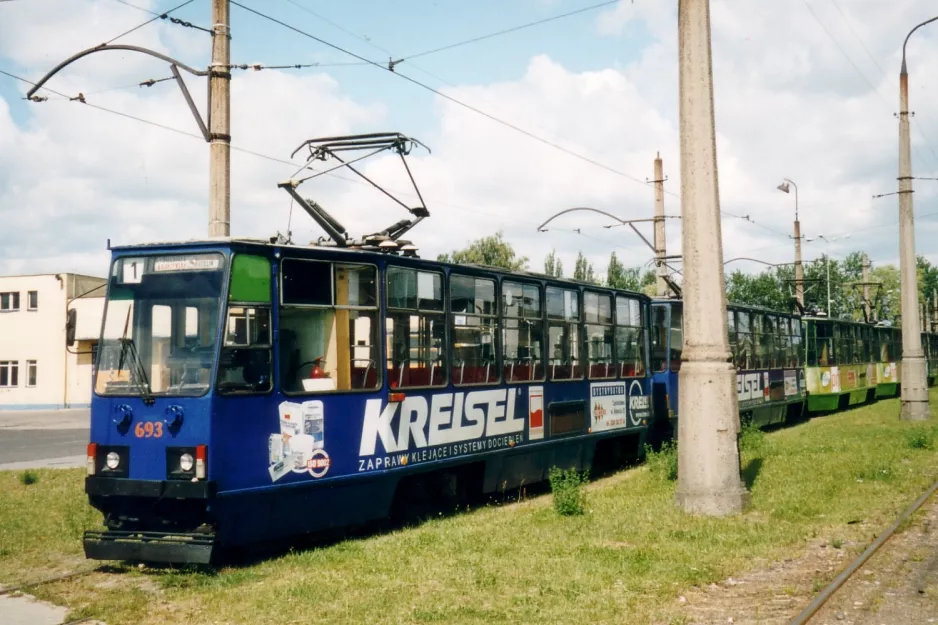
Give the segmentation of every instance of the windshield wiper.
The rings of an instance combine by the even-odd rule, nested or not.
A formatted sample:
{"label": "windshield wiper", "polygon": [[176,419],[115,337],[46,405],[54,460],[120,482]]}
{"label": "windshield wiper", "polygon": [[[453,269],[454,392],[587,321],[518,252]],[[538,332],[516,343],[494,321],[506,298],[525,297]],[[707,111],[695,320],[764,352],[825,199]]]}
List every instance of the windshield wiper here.
{"label": "windshield wiper", "polygon": [[119,375],[128,356],[131,361],[130,378],[140,395],[145,405],[151,405],[155,402],[145,370],[140,361],[136,346],[132,338],[120,338],[121,348],[117,373]]}

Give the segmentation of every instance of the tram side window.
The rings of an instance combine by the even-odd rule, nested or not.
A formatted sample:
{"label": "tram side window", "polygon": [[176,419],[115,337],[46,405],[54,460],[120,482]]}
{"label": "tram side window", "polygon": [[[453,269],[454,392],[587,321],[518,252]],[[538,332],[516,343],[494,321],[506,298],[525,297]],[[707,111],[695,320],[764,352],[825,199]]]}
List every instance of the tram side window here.
{"label": "tram side window", "polygon": [[672,307],[671,313],[670,334],[671,338],[669,358],[671,371],[676,372],[680,370],[683,347],[683,330],[682,311],[680,308]]}
{"label": "tram side window", "polygon": [[762,345],[762,366],[765,368],[774,368],[776,365],[776,350],[777,318],[770,315],[763,315],[763,330],[761,343]]}
{"label": "tram side window", "polygon": [[738,370],[749,370],[753,368],[752,338],[751,327],[751,314],[747,311],[737,311],[737,336],[736,365]]}
{"label": "tram side window", "polygon": [[280,384],[285,393],[305,393],[373,389],[379,387],[381,379],[378,369],[378,345],[377,268],[369,265],[347,265],[296,259],[285,259],[282,264],[282,305],[280,311]]}
{"label": "tram side window", "polygon": [[835,353],[839,364],[842,365],[852,364],[854,362],[853,355],[854,348],[853,327],[848,325],[834,324]]}
{"label": "tram side window", "polygon": [[566,380],[582,378],[580,357],[579,330],[580,313],[579,306],[579,292],[574,290],[548,287],[546,293],[548,325],[549,372],[551,380]]}
{"label": "tram side window", "polygon": [[614,337],[613,316],[611,305],[611,296],[607,295],[587,292],[584,296],[584,308],[585,332],[587,343],[588,375],[589,379],[598,379],[613,378],[616,374],[613,359],[613,341]]}
{"label": "tram side window", "polygon": [[447,382],[447,370],[444,345],[445,330],[442,274],[390,266],[387,271],[387,316],[386,320],[387,360],[387,369],[391,388],[442,386]]}
{"label": "tram side window", "polygon": [[793,318],[790,320],[791,334],[791,350],[792,354],[790,358],[790,366],[797,367],[802,365],[804,356],[802,351],[803,347],[803,325],[800,319]]}
{"label": "tram side window", "polygon": [[221,353],[218,372],[218,389],[222,392],[263,392],[271,390],[271,337],[270,308],[265,306],[230,305],[225,327],[225,338]]}
{"label": "tram side window", "polygon": [[862,337],[861,341],[862,355],[860,362],[864,363],[868,363],[872,361],[872,328],[865,326],[861,327]]}
{"label": "tram side window", "polygon": [[825,367],[837,364],[834,351],[834,337],[833,324],[821,322],[814,324],[815,334],[812,338],[814,342],[814,350],[817,359],[817,363],[811,362],[812,365]]}
{"label": "tram side window", "polygon": [[494,280],[453,274],[450,279],[450,296],[451,308],[450,317],[453,365],[451,371],[452,382],[456,385],[487,384],[496,383],[500,378],[497,363],[497,323]]}
{"label": "tram side window", "polygon": [[664,372],[667,368],[667,337],[668,339],[667,316],[668,308],[664,306],[654,306],[650,309],[652,314],[650,343],[651,353],[651,367],[653,372]]}
{"label": "tram side window", "polygon": [[541,305],[541,287],[534,285],[506,282],[502,282],[502,321],[503,359],[504,379],[509,382],[526,382],[544,379],[543,350],[543,337],[544,333],[543,312]]}
{"label": "tram side window", "polygon": [[752,333],[752,367],[759,370],[765,366],[765,344],[762,335],[762,314],[754,312],[750,317],[750,330]]}
{"label": "tram side window", "polygon": [[616,347],[615,352],[618,365],[618,376],[623,377],[643,376],[645,372],[644,328],[642,304],[640,300],[620,296],[616,296]]}
{"label": "tram side window", "polygon": [[790,363],[791,356],[790,319],[786,317],[780,316],[777,320],[776,349],[776,358],[775,367],[782,368],[792,366]]}
{"label": "tram side window", "polygon": [[736,325],[736,311],[729,309],[727,313],[728,343],[731,353],[734,366],[738,366],[738,337]]}

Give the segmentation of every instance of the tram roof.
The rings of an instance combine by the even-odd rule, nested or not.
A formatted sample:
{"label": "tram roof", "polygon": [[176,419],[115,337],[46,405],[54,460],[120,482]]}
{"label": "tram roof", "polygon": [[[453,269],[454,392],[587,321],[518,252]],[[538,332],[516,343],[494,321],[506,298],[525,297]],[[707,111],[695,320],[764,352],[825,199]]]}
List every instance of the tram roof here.
{"label": "tram roof", "polygon": [[268,239],[237,237],[207,237],[198,239],[154,242],[108,247],[113,251],[129,251],[134,250],[218,246],[231,245],[286,249],[301,251],[326,251],[330,253],[349,254],[359,254],[385,258],[390,257],[420,264],[430,264],[457,270],[468,268],[496,273],[506,276],[514,276],[565,284],[574,287],[616,292],[648,299],[647,295],[637,291],[618,289],[571,278],[556,277],[541,273],[525,270],[511,270],[501,267],[469,263],[454,263],[416,256],[408,256],[392,255],[379,250],[327,245],[285,243]]}

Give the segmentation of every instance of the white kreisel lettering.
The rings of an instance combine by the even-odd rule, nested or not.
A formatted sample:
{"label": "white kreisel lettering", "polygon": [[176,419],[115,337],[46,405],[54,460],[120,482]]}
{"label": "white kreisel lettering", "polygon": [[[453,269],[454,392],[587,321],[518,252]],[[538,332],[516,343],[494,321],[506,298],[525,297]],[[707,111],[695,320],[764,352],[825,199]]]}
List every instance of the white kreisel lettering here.
{"label": "white kreisel lettering", "polygon": [[428,408],[426,398],[419,396],[407,396],[401,406],[401,410],[396,451],[402,451],[409,448],[411,436],[417,448],[427,447],[427,443],[424,431],[428,416]]}
{"label": "white kreisel lettering", "polygon": [[[450,431],[449,427],[452,423],[455,410],[450,410],[453,406],[454,400],[454,396],[450,394],[439,394],[432,397],[429,421],[430,421],[429,440],[429,445],[434,446],[445,443]],[[459,411],[461,407],[462,394],[456,394],[460,400]]]}
{"label": "white kreisel lettering", "polygon": [[[511,391],[489,391],[491,395],[486,432],[487,436],[497,436],[522,431],[524,427],[524,419],[515,418],[515,392]],[[500,403],[506,399],[507,392],[507,405]]]}
{"label": "white kreisel lettering", "polygon": [[369,456],[374,454],[377,440],[379,437],[386,453],[399,452],[391,426],[391,422],[398,408],[399,403],[389,403],[382,411],[381,407],[382,399],[369,399],[366,403],[364,421],[359,456]]}
{"label": "white kreisel lettering", "polygon": [[480,437],[484,434],[486,426],[486,411],[481,407],[489,404],[489,416],[492,408],[489,396],[493,391],[478,391],[467,394],[465,404],[465,419],[459,428],[453,440],[454,442],[474,439]]}

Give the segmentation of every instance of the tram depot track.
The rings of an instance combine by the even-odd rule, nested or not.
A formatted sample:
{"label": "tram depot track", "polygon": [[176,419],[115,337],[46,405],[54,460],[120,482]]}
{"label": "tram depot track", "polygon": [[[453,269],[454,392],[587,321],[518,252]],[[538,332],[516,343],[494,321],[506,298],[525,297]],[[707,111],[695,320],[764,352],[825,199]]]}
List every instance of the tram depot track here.
{"label": "tram depot track", "polygon": [[902,524],[912,516],[938,489],[938,481],[936,481],[916,500],[900,514],[889,528],[884,532],[861,554],[828,585],[818,595],[803,611],[790,621],[790,625],[805,625],[832,597],[848,580],[852,578],[869,559],[892,537]]}

